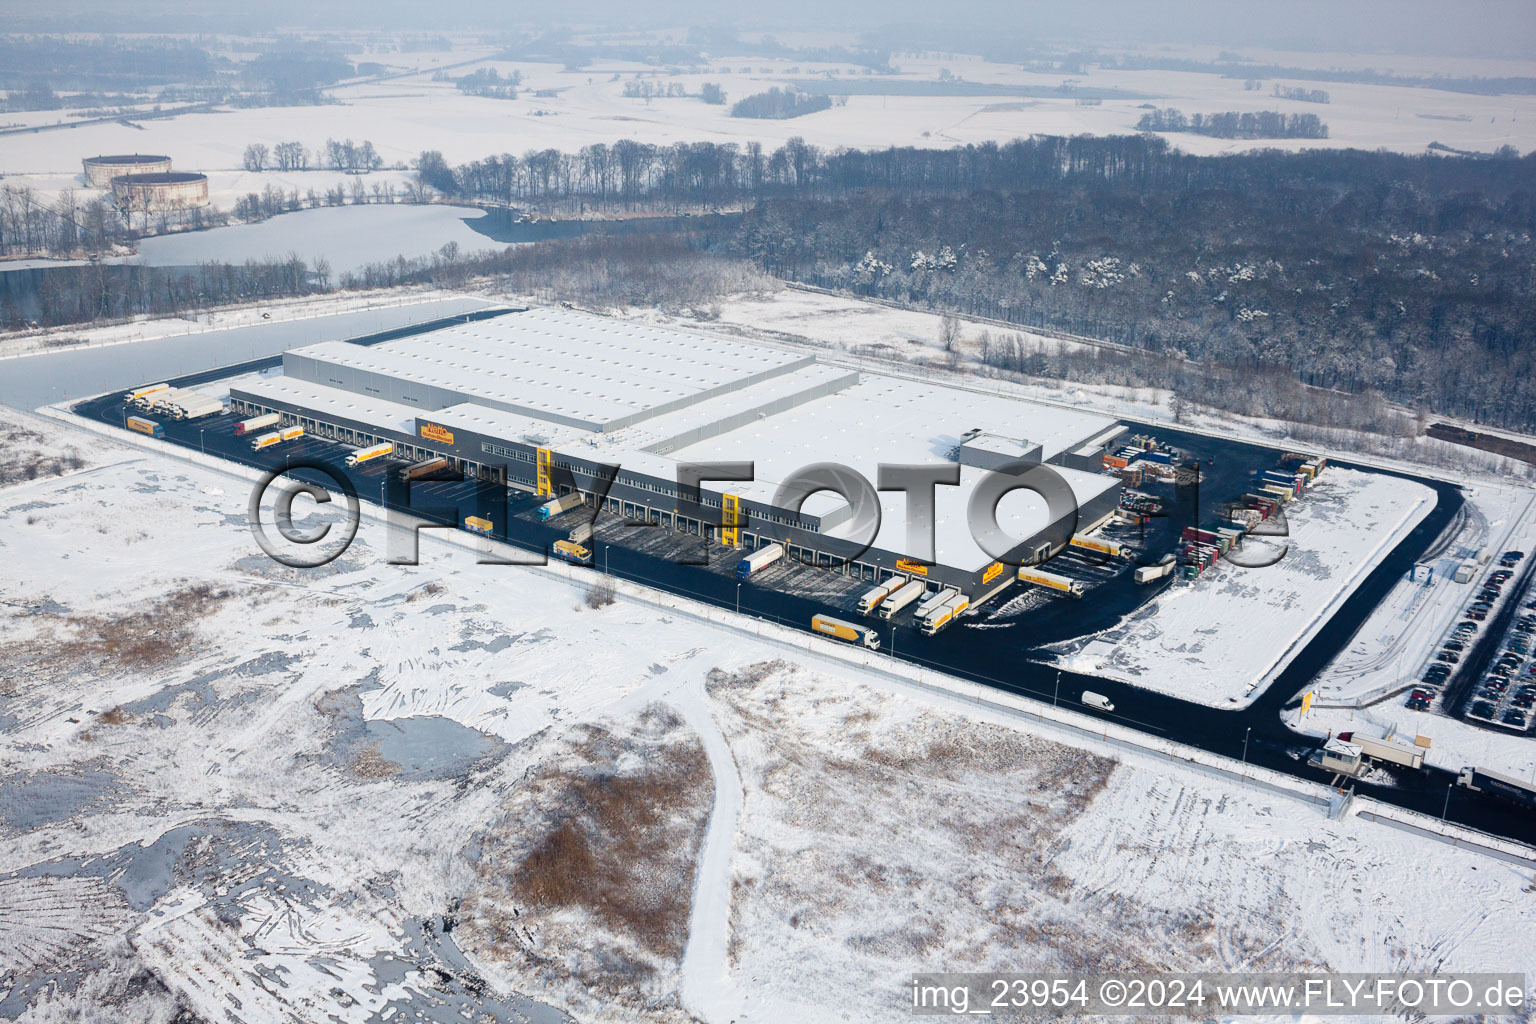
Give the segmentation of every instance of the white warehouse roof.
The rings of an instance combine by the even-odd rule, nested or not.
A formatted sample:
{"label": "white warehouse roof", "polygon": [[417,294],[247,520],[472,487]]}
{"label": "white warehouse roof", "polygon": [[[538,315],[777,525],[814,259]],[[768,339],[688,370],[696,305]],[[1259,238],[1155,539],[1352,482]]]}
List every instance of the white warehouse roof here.
{"label": "white warehouse roof", "polygon": [[396,391],[386,397],[428,410],[468,402],[593,429],[612,429],[814,363],[815,358],[559,309],[537,309],[437,330],[421,335],[368,347],[330,341],[292,351],[284,369],[290,374],[309,375],[304,360],[315,360],[338,386],[360,390],[364,383],[334,369],[391,379],[366,385]]}
{"label": "white warehouse roof", "polygon": [[[867,374],[857,386],[670,453],[674,459],[690,461],[755,461],[756,481],[716,486],[756,502],[770,503],[781,482],[797,471],[820,462],[834,462],[855,469],[875,486],[880,464],[947,464],[964,431],[975,428],[1046,442],[1047,456],[1113,423],[1110,418],[1013,399],[973,394],[968,390]],[[986,473],[962,466],[959,486],[938,486],[935,491],[937,562],[962,568],[980,568],[992,559],[973,540],[966,516],[971,492]],[[999,527],[1020,541],[1049,527],[1043,500],[1033,492],[1018,489],[1001,500],[997,515]],[[899,492],[881,493],[882,521],[875,547],[907,555],[905,497]],[[1113,477],[1051,466],[1071,487],[1080,506],[1119,484]],[[823,492],[811,495],[802,509],[810,515],[833,516],[846,505],[836,494]],[[824,532],[843,536],[842,527],[832,527]]]}
{"label": "white warehouse roof", "polygon": [[415,419],[420,409],[303,380],[281,376],[275,376],[240,382],[232,386],[232,390],[242,392],[256,398],[268,398],[289,403],[316,412],[411,434],[415,433]]}

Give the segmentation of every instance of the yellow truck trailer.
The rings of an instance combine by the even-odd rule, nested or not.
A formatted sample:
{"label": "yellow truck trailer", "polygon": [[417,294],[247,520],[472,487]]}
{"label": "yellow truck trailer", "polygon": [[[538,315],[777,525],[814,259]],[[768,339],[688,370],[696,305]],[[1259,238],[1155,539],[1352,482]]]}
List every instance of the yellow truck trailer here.
{"label": "yellow truck trailer", "polygon": [[1079,581],[1041,570],[1022,566],[1018,571],[1018,579],[1022,582],[1045,587],[1073,597],[1081,597],[1084,592],[1083,584]]}
{"label": "yellow truck trailer", "polygon": [[811,627],[814,632],[850,643],[859,643],[871,650],[878,650],[880,645],[878,633],[874,628],[855,624],[824,615],[818,614],[812,618]]}

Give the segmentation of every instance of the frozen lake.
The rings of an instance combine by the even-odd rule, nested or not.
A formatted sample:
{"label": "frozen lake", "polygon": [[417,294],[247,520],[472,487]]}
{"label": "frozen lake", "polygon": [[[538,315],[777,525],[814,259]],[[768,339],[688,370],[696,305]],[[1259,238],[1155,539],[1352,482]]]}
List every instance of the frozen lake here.
{"label": "frozen lake", "polygon": [[26,409],[158,379],[173,377],[278,354],[292,347],[384,331],[480,309],[492,304],[485,300],[467,297],[325,315],[102,347],[34,353],[0,360],[0,404]]}
{"label": "frozen lake", "polygon": [[462,253],[505,247],[470,225],[488,218],[479,208],[438,205],[397,204],[330,207],[284,214],[260,222],[147,238],[138,243],[139,260],[154,266],[189,266],[208,261],[239,263],[250,259],[283,258],[293,253],[312,265],[321,257],[329,262],[333,277],[400,256],[411,258],[431,255],[450,242],[456,243]]}

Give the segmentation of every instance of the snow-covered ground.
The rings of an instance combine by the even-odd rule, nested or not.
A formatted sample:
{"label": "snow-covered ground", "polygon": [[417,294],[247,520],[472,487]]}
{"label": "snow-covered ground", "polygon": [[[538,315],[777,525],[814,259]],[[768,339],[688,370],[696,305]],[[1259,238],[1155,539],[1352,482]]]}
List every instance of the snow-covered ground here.
{"label": "snow-covered ground", "polygon": [[1062,668],[1119,680],[1215,706],[1244,706],[1253,700],[1386,554],[1435,506],[1435,493],[1419,483],[1379,474],[1330,467],[1304,495],[1285,508],[1287,535],[1245,539],[1241,558],[1253,560],[1256,568],[1233,564],[1224,559],[1194,582],[1177,581],[1112,629],[1086,641],[1056,646]]}
{"label": "snow-covered ground", "polygon": [[[177,1008],[229,1021],[412,1019],[422,1009],[468,1018],[558,1020],[542,1003],[578,1006],[578,1020],[889,1021],[911,969],[1151,967],[1536,970],[1531,945],[1511,940],[1536,926],[1526,870],[1478,854],[1220,780],[1159,757],[1064,745],[1061,734],[964,699],[919,692],[768,640],[628,600],[595,610],[563,575],[475,564],[472,553],[426,536],[419,567],[385,565],[381,527],[369,521],[342,560],[315,572],[283,569],[258,554],[245,523],[246,479],[142,444],[106,442],[50,420],[50,443],[91,448],[96,464],[62,477],[0,488],[0,636],[0,923],[25,939],[0,958],[0,1013],[35,1023],[105,1018],[166,1021]],[[448,923],[484,904],[487,852],[512,856],[540,819],[513,812],[549,785],[588,726],[613,734],[647,730],[658,705],[678,710],[677,736],[697,736],[714,779],[714,804],[696,868],[687,948],[679,967],[618,987],[575,988],[560,965],[509,954]],[[513,901],[506,908],[539,941],[558,941],[574,965],[591,950],[623,948],[624,935]],[[145,969],[156,983],[126,984]]]}
{"label": "snow-covered ground", "polygon": [[[656,69],[605,61],[572,71],[550,63],[481,60],[450,72],[460,76],[481,67],[523,74],[523,93],[516,101],[465,96],[449,81],[431,81],[434,64],[486,57],[485,47],[468,47],[456,54],[405,55],[398,66],[423,70],[405,77],[340,86],[328,92],[337,102],[313,106],[227,109],[154,120],[95,124],[9,137],[0,149],[0,171],[7,179],[52,191],[79,186],[82,157],[119,152],[166,153],[180,170],[208,173],[213,202],[228,208],[238,196],[267,187],[322,191],[354,179],[336,171],[249,173],[241,167],[245,145],[297,140],[313,150],[330,138],[372,141],[390,169],[363,177],[364,184],[399,183],[404,168],[424,150],[439,150],[451,162],[465,162],[509,150],[576,149],[588,144],[628,138],[655,144],[706,140],[762,143],[772,149],[796,135],[820,147],[948,146],[1045,134],[1121,134],[1133,132],[1146,103],[1196,112],[1271,110],[1318,114],[1331,128],[1328,140],[1222,140],[1184,133],[1167,137],[1172,145],[1202,154],[1254,148],[1354,147],[1420,153],[1432,142],[1485,153],[1509,144],[1524,152],[1536,147],[1536,96],[1479,95],[1422,88],[1285,79],[1284,86],[1325,89],[1332,101],[1324,105],[1275,98],[1269,80],[1260,91],[1247,91],[1242,80],[1200,72],[1087,70],[1084,74],[1037,73],[964,55],[896,55],[897,76],[869,76],[853,66],[765,59],[746,53],[712,60],[709,67],[654,74]],[[706,105],[696,95],[704,83],[719,84],[733,101],[771,87],[818,79],[828,87],[937,82],[944,71],[977,85],[998,87],[994,94],[917,96],[851,95],[845,105],[784,121],[731,118],[728,105]],[[1532,76],[1533,63],[1468,60],[1437,65],[1440,74]],[[624,85],[639,71],[649,83],[681,85],[689,96],[648,100],[623,96]],[[1057,90],[1067,76],[1079,90],[1117,89],[1128,95],[1088,106]],[[1308,67],[1340,67],[1338,56],[1281,55]],[[46,116],[8,115],[8,122],[33,124],[72,120],[59,111]],[[1044,96],[1008,95],[1018,85],[1044,90]]]}

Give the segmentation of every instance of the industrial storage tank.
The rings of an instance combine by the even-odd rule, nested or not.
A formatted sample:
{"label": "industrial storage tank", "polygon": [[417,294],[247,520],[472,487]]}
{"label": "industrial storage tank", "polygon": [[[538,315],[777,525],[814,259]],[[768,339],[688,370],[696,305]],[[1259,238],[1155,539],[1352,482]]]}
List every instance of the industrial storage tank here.
{"label": "industrial storage tank", "polygon": [[136,212],[159,212],[207,205],[209,201],[208,177],[202,173],[167,172],[121,175],[110,180],[115,200],[121,209]]}
{"label": "industrial storage tank", "polygon": [[89,187],[108,188],[114,178],[125,175],[168,173],[172,168],[171,157],[163,155],[132,154],[128,155],[103,155],[87,158],[82,161],[85,181]]}

